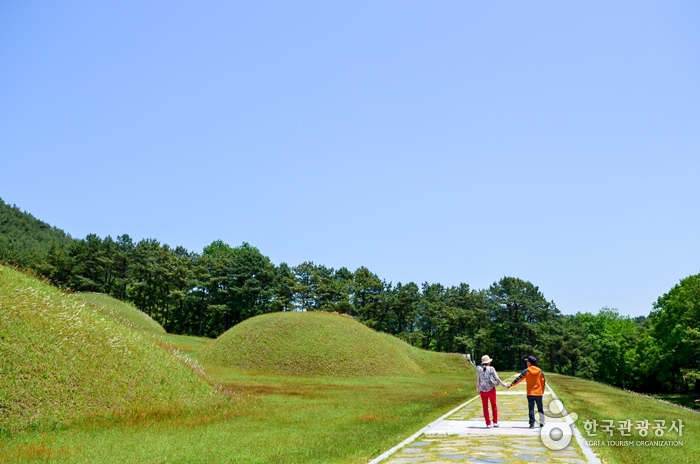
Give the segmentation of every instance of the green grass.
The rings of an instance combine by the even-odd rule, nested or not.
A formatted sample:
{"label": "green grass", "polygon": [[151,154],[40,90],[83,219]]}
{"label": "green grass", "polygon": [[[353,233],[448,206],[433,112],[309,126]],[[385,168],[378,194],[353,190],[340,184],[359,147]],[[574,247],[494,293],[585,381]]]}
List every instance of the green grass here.
{"label": "green grass", "polygon": [[10,461],[32,462],[51,458],[52,462],[86,463],[101,462],[159,462],[314,463],[364,463],[402,440],[473,395],[471,374],[432,374],[416,377],[380,377],[358,378],[298,377],[271,375],[248,375],[230,368],[207,366],[207,374],[219,380],[227,391],[232,392],[234,399],[228,407],[194,415],[184,415],[100,424],[83,424],[55,432],[14,435],[0,445],[0,454]]}
{"label": "green grass", "polygon": [[[0,454],[2,462],[141,462],[352,463],[366,462],[473,395],[474,376],[460,357],[423,352],[387,335],[379,334],[342,316],[322,315],[323,321],[341,321],[340,325],[326,324],[326,336],[376,345],[375,349],[353,344],[351,350],[357,357],[379,355],[362,361],[380,368],[409,365],[410,375],[381,375],[375,370],[368,376],[309,375],[252,374],[237,368],[210,363],[197,364],[195,360],[215,342],[209,339],[135,330],[89,307],[81,298],[67,294],[23,274],[0,267],[0,352],[3,362],[0,374]],[[311,355],[311,359],[328,362],[328,358]],[[312,346],[319,351],[327,345],[317,344]],[[204,378],[217,385],[215,389]]]}
{"label": "green grass", "polygon": [[[595,446],[594,450],[606,463],[696,463],[700,454],[700,414],[641,395],[634,394],[595,382],[560,375],[548,374],[547,378],[551,381],[551,386],[564,403],[568,412],[576,412],[579,417],[576,423],[585,439],[595,441],[679,440],[683,442],[683,447],[615,446]],[[645,438],[640,437],[633,428],[631,437],[621,437],[620,432],[615,430],[613,436],[603,435],[599,429],[597,437],[589,437],[582,426],[586,420],[596,420],[600,425],[602,420],[613,420],[616,428],[619,421],[627,420],[638,421],[648,420],[652,425],[657,420],[666,420],[666,427],[670,426],[672,421],[682,420],[684,425],[683,436],[679,438],[678,433],[666,431],[663,437],[656,437],[652,435]]]}
{"label": "green grass", "polygon": [[[116,462],[363,463],[386,450],[475,394],[474,374],[461,357],[421,351],[387,335],[377,333],[346,317],[322,313],[268,315],[251,319],[245,332],[232,329],[218,341],[134,329],[89,307],[83,301],[9,268],[0,267],[0,459],[4,462],[58,462],[75,463]],[[585,380],[549,374],[548,378],[570,412],[577,412],[580,430],[584,420],[682,420],[685,425],[682,448],[621,447],[602,446],[594,448],[607,463],[664,462],[694,462],[700,451],[700,414]],[[676,440],[675,434],[667,433],[664,439]],[[524,403],[517,418],[527,412]]]}
{"label": "green grass", "polygon": [[322,312],[293,312],[268,314],[249,319],[233,327],[202,351],[200,359],[211,364],[233,367],[244,372],[294,375],[299,376],[311,375],[332,376],[415,376],[430,372],[442,372],[466,369],[466,362],[459,355],[447,355],[419,350],[394,337],[376,332],[347,316]]}
{"label": "green grass", "polygon": [[177,350],[191,358],[197,360],[202,349],[214,341],[214,340],[208,338],[192,336],[169,334],[155,334],[156,339],[161,341],[164,345],[172,350]]}
{"label": "green grass", "polygon": [[157,346],[154,338],[146,333],[130,329],[91,309],[80,299],[8,267],[0,266],[0,395],[0,434],[31,428],[47,430],[96,417],[172,412],[209,407],[221,397],[208,383],[170,353]]}
{"label": "green grass", "polygon": [[156,333],[166,334],[164,328],[149,316],[130,304],[114,298],[108,295],[96,293],[76,293],[75,296],[85,302],[91,307],[97,311],[112,318],[118,322],[131,328]]}

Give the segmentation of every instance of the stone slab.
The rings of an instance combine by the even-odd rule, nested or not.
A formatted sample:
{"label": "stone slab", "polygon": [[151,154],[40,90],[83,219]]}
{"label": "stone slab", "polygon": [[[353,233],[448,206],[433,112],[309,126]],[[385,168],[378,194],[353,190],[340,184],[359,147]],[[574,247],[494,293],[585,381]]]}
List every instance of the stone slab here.
{"label": "stone slab", "polygon": [[[538,426],[530,430],[528,422],[521,422],[507,421],[499,422],[499,427],[495,427],[487,428],[483,420],[443,420],[424,431],[425,435],[454,435],[463,436],[476,434],[479,435],[539,435],[540,429]],[[548,421],[560,423],[566,423],[560,418],[548,418]]]}

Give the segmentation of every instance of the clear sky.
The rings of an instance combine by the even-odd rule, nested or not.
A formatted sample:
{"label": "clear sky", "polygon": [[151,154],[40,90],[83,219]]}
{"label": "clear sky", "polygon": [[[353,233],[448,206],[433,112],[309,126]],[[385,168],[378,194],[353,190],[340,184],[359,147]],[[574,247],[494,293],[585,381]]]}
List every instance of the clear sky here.
{"label": "clear sky", "polygon": [[460,283],[483,289],[505,275],[533,281],[566,314],[612,306],[629,315],[647,314],[655,300],[685,276],[700,272],[700,3],[693,1],[568,2],[398,1],[243,2],[175,1],[4,1],[0,3],[0,198],[77,237],[129,234],[135,239],[151,238],[197,251],[217,238],[235,246],[247,240],[277,263],[313,262],[336,268],[366,266],[387,281]]}

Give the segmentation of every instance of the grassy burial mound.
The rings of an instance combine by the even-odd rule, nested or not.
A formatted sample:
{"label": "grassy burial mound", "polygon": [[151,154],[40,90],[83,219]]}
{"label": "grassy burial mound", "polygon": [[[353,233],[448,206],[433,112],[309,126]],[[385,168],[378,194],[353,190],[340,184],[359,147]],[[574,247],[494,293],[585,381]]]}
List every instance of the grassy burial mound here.
{"label": "grassy burial mound", "polygon": [[154,339],[147,334],[130,329],[88,307],[80,300],[38,280],[0,265],[0,431],[16,430],[31,426],[41,428],[70,423],[86,417],[108,415],[128,415],[132,413],[171,412],[207,405],[216,399],[216,393],[207,383],[169,353],[154,344]]}
{"label": "grassy burial mound", "polygon": [[351,376],[413,376],[432,371],[453,371],[466,369],[460,356],[429,352],[415,348],[392,336],[376,332],[347,316],[323,312],[286,312],[266,314],[249,319],[235,326],[203,350],[199,359],[205,362],[230,367],[249,372],[292,375]]}
{"label": "grassy burial mound", "polygon": [[132,305],[105,294],[95,293],[77,293],[76,296],[97,311],[110,317],[118,322],[131,328],[150,332],[164,334],[166,332],[164,328],[149,316]]}

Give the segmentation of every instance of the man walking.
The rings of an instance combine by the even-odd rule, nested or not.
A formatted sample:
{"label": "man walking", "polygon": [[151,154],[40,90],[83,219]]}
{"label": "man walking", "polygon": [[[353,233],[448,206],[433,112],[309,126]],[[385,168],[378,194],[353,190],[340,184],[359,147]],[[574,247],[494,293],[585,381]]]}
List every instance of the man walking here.
{"label": "man walking", "polygon": [[535,419],[534,412],[534,407],[536,403],[540,422],[540,427],[544,426],[545,419],[542,399],[545,389],[545,378],[543,372],[537,365],[537,359],[531,355],[524,359],[527,364],[527,368],[521,372],[519,376],[507,387],[510,388],[516,385],[525,379],[526,383],[529,414],[529,427],[534,428]]}

